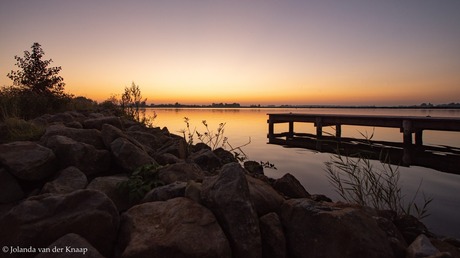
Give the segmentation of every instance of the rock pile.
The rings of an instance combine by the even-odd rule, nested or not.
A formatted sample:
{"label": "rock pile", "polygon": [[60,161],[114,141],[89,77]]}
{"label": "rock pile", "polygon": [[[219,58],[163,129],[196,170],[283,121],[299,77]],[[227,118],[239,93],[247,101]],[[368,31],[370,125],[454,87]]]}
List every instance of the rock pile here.
{"label": "rock pile", "polygon": [[[221,149],[213,150],[202,144],[191,146],[181,137],[169,133],[167,129],[149,128],[118,117],[95,114],[84,115],[75,111],[54,115],[46,115],[32,121],[46,126],[46,131],[38,142],[13,142],[0,144],[0,242],[4,247],[1,257],[127,257],[386,257],[460,257],[458,241],[437,239],[415,218],[353,205],[333,202],[326,196],[309,194],[293,175],[287,174],[277,180],[268,178],[263,173],[263,169],[253,162],[240,165],[230,152]],[[129,176],[136,168],[151,164],[161,165],[157,175],[165,185],[153,189],[140,200],[135,202],[119,191],[119,184],[128,180]]]}

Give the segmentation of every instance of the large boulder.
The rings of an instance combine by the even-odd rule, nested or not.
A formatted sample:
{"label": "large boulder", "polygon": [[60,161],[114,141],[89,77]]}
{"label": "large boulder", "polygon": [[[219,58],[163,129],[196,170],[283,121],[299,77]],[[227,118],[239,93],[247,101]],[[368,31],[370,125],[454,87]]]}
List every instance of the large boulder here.
{"label": "large boulder", "polygon": [[212,151],[208,149],[203,149],[199,151],[191,154],[189,158],[190,161],[197,164],[198,165],[204,170],[209,172],[213,172],[222,166],[222,163],[219,157]]}
{"label": "large boulder", "polygon": [[157,155],[159,155],[167,153],[172,154],[182,160],[186,159],[188,151],[188,145],[184,138],[180,137],[172,137],[161,146],[157,151]]}
{"label": "large boulder", "polygon": [[283,258],[287,257],[286,244],[286,240],[284,235],[283,228],[281,222],[277,213],[272,212],[260,217],[260,228],[262,240],[263,254],[263,258]]}
{"label": "large boulder", "polygon": [[0,234],[0,243],[5,246],[36,247],[44,247],[48,246],[59,238],[69,233],[75,233],[83,237],[102,254],[105,256],[112,256],[113,249],[119,221],[119,217],[118,212],[111,200],[104,194],[98,191],[88,190],[79,190],[69,194],[61,195],[54,195],[46,194],[32,197],[22,202],[0,218],[0,227],[4,233]]}
{"label": "large boulder", "polygon": [[120,256],[125,258],[134,257],[138,258],[147,257],[198,257],[202,258],[211,257],[231,257],[231,251],[226,237],[211,211],[197,203],[187,198],[181,197],[162,202],[151,202],[138,205],[133,207],[123,214],[121,219],[118,248]]}
{"label": "large boulder", "polygon": [[59,113],[54,115],[53,115],[47,118],[47,123],[67,123],[74,122],[75,120],[75,118],[69,113]]}
{"label": "large boulder", "polygon": [[115,205],[119,211],[124,211],[130,208],[130,201],[128,195],[124,194],[120,191],[118,186],[119,184],[128,180],[128,177],[123,175],[116,175],[112,176],[107,176],[94,178],[87,187],[87,189],[96,190],[100,191],[106,194],[112,201]]}
{"label": "large boulder", "polygon": [[56,154],[59,160],[60,168],[66,168],[70,166],[75,166],[87,175],[96,175],[105,173],[110,169],[111,163],[111,155],[107,150],[97,149],[93,146],[82,142],[78,142],[65,136],[55,135],[46,139],[45,145],[53,150]]}
{"label": "large boulder", "polygon": [[147,151],[146,147],[141,143],[135,139],[128,135],[123,131],[121,129],[109,124],[104,124],[103,123],[101,132],[102,136],[102,139],[105,145],[109,150],[111,147],[112,142],[118,138],[124,138],[137,147],[143,150],[143,151]]}
{"label": "large boulder", "polygon": [[302,185],[294,176],[289,173],[287,173],[282,177],[276,180],[273,184],[274,189],[275,189],[282,194],[287,197],[292,198],[308,198],[312,197],[310,195],[305,189]]}
{"label": "large boulder", "polygon": [[34,258],[78,258],[82,257],[89,258],[104,258],[97,249],[92,246],[88,241],[79,235],[74,233],[70,233],[63,236],[48,246],[48,249],[41,249],[45,251],[43,251],[38,255]]}
{"label": "large boulder", "polygon": [[427,227],[419,220],[415,217],[411,215],[405,214],[403,214],[394,219],[393,222],[401,233],[408,244],[412,243],[418,236],[422,234],[428,236],[433,236],[429,231]]}
{"label": "large boulder", "polygon": [[0,169],[0,204],[5,203],[11,203],[19,200],[23,198],[25,194],[15,178],[11,175],[4,169]]}
{"label": "large boulder", "polygon": [[261,240],[258,217],[251,200],[250,193],[244,170],[238,163],[230,163],[223,166],[220,172],[217,176],[204,178],[202,185],[202,200],[204,205],[213,211],[229,240],[234,257],[261,257],[262,253]]}
{"label": "large boulder", "polygon": [[225,164],[235,162],[239,162],[231,152],[220,147],[216,149],[213,152],[220,160],[222,164]]}
{"label": "large boulder", "polygon": [[353,207],[336,207],[332,204],[315,202],[310,199],[305,198],[303,199],[292,199],[285,201],[282,207],[280,218],[284,228],[287,244],[288,255],[291,257],[369,257],[388,258],[395,257],[389,241],[386,235],[373,218],[362,209]]}
{"label": "large boulder", "polygon": [[186,182],[190,180],[198,181],[202,181],[204,176],[204,171],[197,165],[193,163],[187,163],[181,162],[183,163],[178,163],[165,166],[158,171],[158,175],[160,180],[167,184],[173,183],[177,181]]}
{"label": "large boulder", "polygon": [[425,235],[421,234],[410,244],[407,250],[407,253],[406,258],[414,258],[427,257],[431,257],[441,252],[431,243],[431,241]]}
{"label": "large boulder", "polygon": [[148,147],[153,151],[155,151],[159,149],[166,141],[170,139],[170,138],[162,134],[152,134],[147,132],[139,131],[127,131],[126,134],[139,142],[143,143],[144,145]]}
{"label": "large boulder", "polygon": [[253,203],[258,216],[262,216],[270,212],[277,212],[283,203],[285,199],[267,183],[261,180],[248,175],[245,176],[248,182],[250,194],[251,199]]}
{"label": "large boulder", "polygon": [[52,150],[33,142],[23,141],[25,142],[13,142],[0,145],[0,162],[10,173],[18,178],[25,180],[39,180],[44,179],[56,173],[57,171],[57,160]]}
{"label": "large boulder", "polygon": [[55,179],[51,181],[46,183],[42,188],[41,193],[65,194],[68,193],[85,188],[88,182],[86,175],[77,168],[72,166],[59,171]]}
{"label": "large boulder", "polygon": [[96,129],[101,130],[103,125],[105,124],[109,124],[116,127],[121,129],[122,128],[122,124],[120,118],[115,116],[105,116],[103,117],[93,118],[85,120],[83,123],[84,128],[89,129]]}
{"label": "large boulder", "polygon": [[126,171],[133,171],[137,168],[144,165],[152,164],[156,164],[156,161],[150,156],[149,156],[147,152],[142,149],[138,147],[128,140],[124,138],[120,137],[113,141],[110,146],[111,150],[116,162]]}
{"label": "large boulder", "polygon": [[176,182],[163,186],[155,188],[148,192],[144,197],[141,202],[146,202],[165,201],[178,197],[184,197],[185,195],[185,191],[187,184],[188,183],[184,182],[176,181]]}
{"label": "large boulder", "polygon": [[79,142],[85,143],[93,146],[99,149],[105,149],[105,146],[102,140],[101,133],[98,129],[84,129],[72,128],[61,125],[53,125],[46,128],[45,134],[41,137],[40,142],[42,143],[47,141],[47,139],[55,135],[65,136]]}

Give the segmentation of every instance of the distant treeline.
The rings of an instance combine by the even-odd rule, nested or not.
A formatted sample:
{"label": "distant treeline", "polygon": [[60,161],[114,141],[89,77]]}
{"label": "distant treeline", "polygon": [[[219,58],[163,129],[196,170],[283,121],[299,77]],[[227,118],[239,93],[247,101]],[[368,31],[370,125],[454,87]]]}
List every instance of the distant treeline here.
{"label": "distant treeline", "polygon": [[400,108],[415,109],[437,109],[435,108],[444,109],[448,108],[451,109],[460,109],[460,103],[437,104],[427,103],[423,103],[419,105],[409,105],[387,106],[363,105],[290,105],[286,104],[282,105],[264,105],[256,104],[245,106],[238,103],[213,103],[209,105],[183,104],[177,102],[173,104],[152,104],[148,105],[143,101],[140,106],[145,107],[172,108],[395,108],[402,109]]}
{"label": "distant treeline", "polygon": [[237,103],[213,103],[210,105],[205,105],[185,104],[181,104],[176,102],[175,104],[150,104],[150,107],[157,107],[176,108],[237,108],[244,107]]}

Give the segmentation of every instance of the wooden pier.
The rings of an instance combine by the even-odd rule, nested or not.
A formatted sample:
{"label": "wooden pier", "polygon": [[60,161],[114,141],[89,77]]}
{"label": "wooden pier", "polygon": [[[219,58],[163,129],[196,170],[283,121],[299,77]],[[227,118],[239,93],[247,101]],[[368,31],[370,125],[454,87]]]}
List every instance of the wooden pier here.
{"label": "wooden pier", "polygon": [[[403,144],[412,144],[412,134],[415,133],[415,145],[423,145],[423,130],[453,131],[460,131],[460,118],[442,117],[399,116],[383,116],[361,115],[324,114],[310,114],[288,113],[279,113],[277,114],[268,114],[268,135],[269,143],[278,137],[285,136],[288,138],[297,135],[302,135],[294,133],[295,123],[313,123],[316,128],[316,139],[322,139],[322,128],[326,126],[335,126],[337,139],[341,139],[341,125],[352,125],[376,127],[382,127],[399,128],[401,133],[403,133]],[[289,131],[281,133],[274,133],[274,124],[279,123],[289,123]]]}
{"label": "wooden pier", "polygon": [[[268,143],[292,147],[306,148],[322,152],[334,153],[338,152],[346,156],[354,156],[364,152],[370,159],[381,159],[383,152],[391,161],[385,161],[393,164],[405,166],[416,165],[431,168],[450,173],[460,174],[460,147],[440,146],[423,146],[423,130],[460,131],[460,118],[437,117],[391,116],[349,115],[321,114],[313,114],[279,113],[277,114],[268,114]],[[341,136],[342,125],[399,128],[403,136],[401,142],[389,142],[366,139],[354,139]],[[316,128],[316,134],[295,131],[295,123],[313,123]],[[288,131],[280,132],[275,132],[275,124],[288,123]],[[323,135],[324,126],[335,126],[335,135]],[[415,144],[412,143],[413,134],[415,134]]]}

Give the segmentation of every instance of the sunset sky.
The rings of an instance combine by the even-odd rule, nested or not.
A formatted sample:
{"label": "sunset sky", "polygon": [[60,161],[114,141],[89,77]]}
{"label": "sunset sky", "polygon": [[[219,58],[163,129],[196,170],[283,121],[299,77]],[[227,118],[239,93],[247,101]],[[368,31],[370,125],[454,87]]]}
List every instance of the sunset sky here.
{"label": "sunset sky", "polygon": [[45,59],[53,59],[52,66],[61,66],[67,92],[101,101],[114,94],[118,94],[134,80],[150,103],[209,104],[215,102],[250,104],[284,104],[391,105],[408,105],[426,102],[439,103],[460,102],[460,0],[389,0],[381,1],[359,0],[286,1],[278,0],[163,0],[159,1],[47,0],[0,0],[0,87],[13,84],[6,74],[16,69],[14,55],[23,56],[23,50],[29,50],[33,42],[40,42],[45,52]]}

